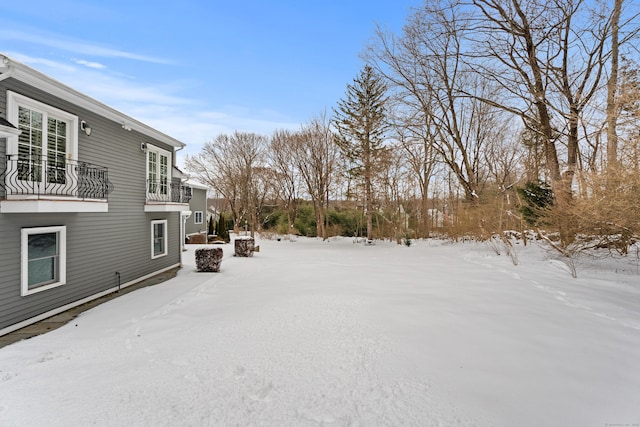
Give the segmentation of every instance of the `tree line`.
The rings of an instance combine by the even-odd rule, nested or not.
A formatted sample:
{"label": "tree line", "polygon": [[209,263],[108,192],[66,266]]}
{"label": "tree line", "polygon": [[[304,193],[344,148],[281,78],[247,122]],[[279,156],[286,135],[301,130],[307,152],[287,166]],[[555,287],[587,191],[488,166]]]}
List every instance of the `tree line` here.
{"label": "tree line", "polygon": [[329,114],[324,113],[293,130],[279,130],[268,136],[242,132],[219,136],[205,145],[200,154],[186,158],[187,169],[224,199],[237,227],[248,221],[253,231],[262,228],[276,210],[286,221],[286,230],[293,230],[300,205],[312,207],[317,236],[330,236],[330,212],[342,209],[360,213],[366,238],[426,237],[435,234],[489,238],[508,230],[533,229],[562,251],[574,245],[606,247],[625,252],[640,236],[640,79],[637,61],[638,6],[624,0],[609,2],[526,0],[428,0],[410,12],[401,33],[389,32],[379,25],[372,41],[363,51],[364,67]]}

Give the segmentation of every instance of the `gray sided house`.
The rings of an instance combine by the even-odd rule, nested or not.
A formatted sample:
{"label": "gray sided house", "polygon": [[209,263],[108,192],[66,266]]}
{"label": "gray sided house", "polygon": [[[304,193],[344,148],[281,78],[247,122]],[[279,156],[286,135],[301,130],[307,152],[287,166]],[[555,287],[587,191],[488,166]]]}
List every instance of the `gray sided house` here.
{"label": "gray sided house", "polygon": [[198,234],[206,234],[208,229],[207,200],[207,187],[198,183],[191,181],[187,181],[186,183],[191,189],[192,196],[189,203],[191,214],[186,220],[185,227],[185,232],[187,236]]}
{"label": "gray sided house", "polygon": [[0,54],[0,336],[50,316],[181,265],[182,213],[189,210],[190,188],[182,184],[185,177],[175,166],[175,154],[184,144],[29,67]]}

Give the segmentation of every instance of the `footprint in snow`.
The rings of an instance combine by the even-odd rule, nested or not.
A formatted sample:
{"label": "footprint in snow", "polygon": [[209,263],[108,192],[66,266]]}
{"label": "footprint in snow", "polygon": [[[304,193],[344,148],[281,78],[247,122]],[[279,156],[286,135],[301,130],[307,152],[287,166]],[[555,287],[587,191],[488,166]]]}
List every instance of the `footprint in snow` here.
{"label": "footprint in snow", "polygon": [[194,373],[192,372],[190,372],[185,375],[184,374],[184,379],[192,383],[199,383],[200,381],[199,377]]}
{"label": "footprint in snow", "polygon": [[261,401],[266,402],[272,400],[268,397],[273,389],[273,385],[271,381],[270,381],[265,384],[258,387],[248,394],[249,398],[255,401]]}
{"label": "footprint in snow", "polygon": [[4,373],[0,371],[0,382],[8,381],[9,380],[16,376],[18,375],[16,374],[11,373],[7,372],[4,372]]}
{"label": "footprint in snow", "polygon": [[245,377],[245,371],[244,367],[240,366],[239,366],[234,369],[234,373],[233,373],[236,378],[241,378]]}

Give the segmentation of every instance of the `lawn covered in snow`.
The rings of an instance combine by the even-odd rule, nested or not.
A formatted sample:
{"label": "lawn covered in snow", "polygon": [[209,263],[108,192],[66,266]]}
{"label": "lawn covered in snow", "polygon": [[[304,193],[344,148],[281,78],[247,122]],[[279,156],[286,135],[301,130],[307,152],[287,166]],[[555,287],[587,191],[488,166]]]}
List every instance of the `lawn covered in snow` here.
{"label": "lawn covered in snow", "polygon": [[251,258],[233,258],[233,245],[225,245],[221,273],[196,273],[193,245],[184,254],[185,266],[175,279],[127,294],[94,308],[58,330],[0,349],[0,426],[339,426],[595,426],[640,424],[640,262],[634,255],[623,261],[586,259],[578,262],[578,278],[573,280],[567,267],[536,244],[517,246],[519,266],[482,243],[452,243],[438,240],[416,241],[409,247],[381,241],[369,247],[341,237],[325,242],[315,239],[257,240],[261,250]]}

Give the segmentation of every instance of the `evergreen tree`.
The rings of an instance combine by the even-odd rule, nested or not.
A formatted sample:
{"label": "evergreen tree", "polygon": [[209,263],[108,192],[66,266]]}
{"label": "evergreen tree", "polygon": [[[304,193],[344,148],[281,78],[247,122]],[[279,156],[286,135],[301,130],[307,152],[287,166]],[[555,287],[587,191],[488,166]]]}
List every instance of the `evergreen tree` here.
{"label": "evergreen tree", "polygon": [[517,191],[522,200],[522,204],[519,209],[522,214],[524,219],[528,225],[533,226],[539,225],[539,221],[549,207],[553,205],[554,196],[552,190],[548,184],[542,181],[536,182],[527,182],[523,188],[518,187]]}
{"label": "evergreen tree", "polygon": [[388,99],[386,95],[386,86],[380,76],[376,74],[371,66],[366,65],[354,82],[348,85],[345,98],[340,100],[334,112],[333,122],[338,134],[336,140],[341,152],[351,164],[348,172],[363,184],[364,190],[364,210],[367,223],[367,238],[372,240],[372,207],[373,181],[380,157],[384,149],[383,144],[386,130],[388,126],[386,119],[386,104]]}
{"label": "evergreen tree", "polygon": [[229,233],[227,227],[226,220],[223,214],[221,212],[219,216],[218,227],[218,236],[223,239],[226,243],[230,243],[230,238]]}

